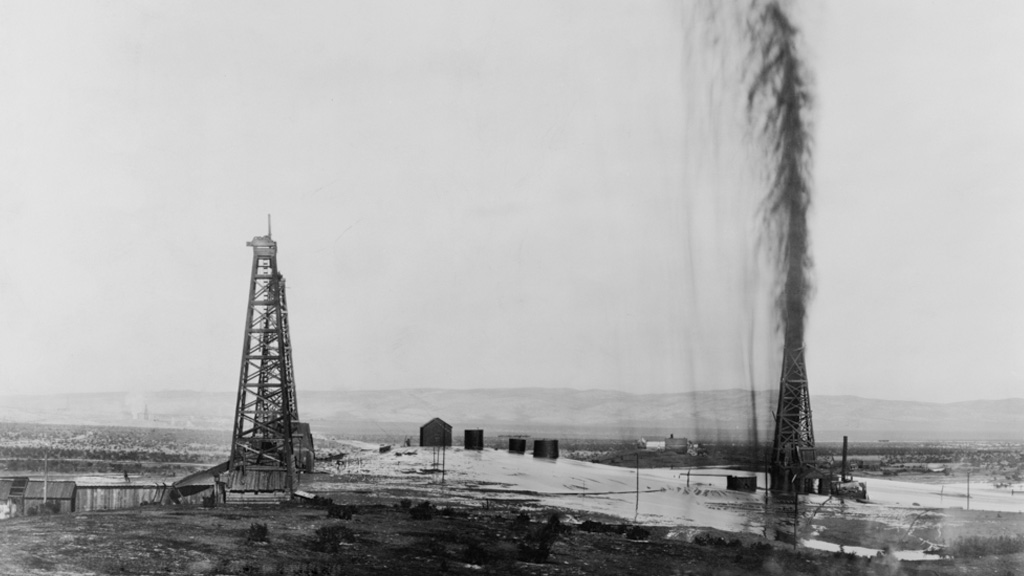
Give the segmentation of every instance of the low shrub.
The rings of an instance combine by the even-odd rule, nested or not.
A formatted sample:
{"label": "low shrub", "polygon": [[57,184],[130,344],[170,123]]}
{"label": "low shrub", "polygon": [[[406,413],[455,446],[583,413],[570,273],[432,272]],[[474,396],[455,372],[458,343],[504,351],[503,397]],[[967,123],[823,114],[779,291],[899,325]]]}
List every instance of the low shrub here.
{"label": "low shrub", "polygon": [[332,504],[327,507],[327,516],[330,518],[335,518],[349,521],[358,510],[356,506],[350,505],[338,505]]}
{"label": "low shrub", "polygon": [[648,540],[650,536],[650,531],[639,526],[631,526],[626,530],[625,537],[630,540],[641,541]]}
{"label": "low shrub", "polygon": [[411,518],[415,520],[430,520],[433,516],[433,508],[429,501],[425,501],[409,509]]}
{"label": "low shrub", "polygon": [[560,534],[566,533],[570,529],[562,524],[557,514],[553,514],[545,524],[537,530],[528,535],[526,539],[518,545],[518,559],[523,562],[536,563],[545,563],[550,555],[551,548]]}
{"label": "low shrub", "polygon": [[724,538],[707,534],[699,534],[693,538],[693,543],[701,546],[724,547],[739,547],[743,545],[738,539],[726,540]]}
{"label": "low shrub", "polygon": [[266,524],[252,523],[248,529],[246,541],[249,543],[261,543],[268,542],[268,529]]}
{"label": "low shrub", "polygon": [[335,553],[339,551],[342,542],[355,542],[355,536],[353,531],[343,525],[335,524],[334,525],[322,526],[315,531],[313,539],[310,544],[311,549],[318,552]]}
{"label": "low shrub", "polygon": [[440,510],[440,515],[447,517],[457,517],[466,518],[470,515],[466,512],[458,510],[450,506],[446,506]]}
{"label": "low shrub", "polygon": [[480,566],[487,564],[491,559],[491,554],[477,543],[473,542],[468,545],[463,555],[463,561],[468,564]]}
{"label": "low shrub", "polygon": [[530,516],[523,512],[520,512],[513,520],[513,526],[512,524],[513,531],[520,533],[524,532],[529,529],[531,522]]}

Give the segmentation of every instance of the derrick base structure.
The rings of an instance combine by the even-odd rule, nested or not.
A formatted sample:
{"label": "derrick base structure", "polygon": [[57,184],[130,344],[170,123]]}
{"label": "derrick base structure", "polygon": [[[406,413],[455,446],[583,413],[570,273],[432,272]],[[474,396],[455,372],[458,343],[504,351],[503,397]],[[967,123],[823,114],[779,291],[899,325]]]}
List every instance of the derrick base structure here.
{"label": "derrick base structure", "polygon": [[829,475],[817,470],[815,447],[806,368],[803,346],[791,346],[788,340],[785,346],[777,410],[775,416],[775,433],[769,465],[770,490],[803,493],[813,493],[824,485],[826,490],[829,483]]}
{"label": "derrick base structure", "polygon": [[279,501],[289,499],[298,486],[299,470],[312,471],[313,455],[312,437],[308,425],[300,422],[297,407],[284,278],[277,269],[277,245],[268,232],[267,236],[258,236],[246,244],[254,250],[230,458],[224,479],[225,499],[229,502]]}

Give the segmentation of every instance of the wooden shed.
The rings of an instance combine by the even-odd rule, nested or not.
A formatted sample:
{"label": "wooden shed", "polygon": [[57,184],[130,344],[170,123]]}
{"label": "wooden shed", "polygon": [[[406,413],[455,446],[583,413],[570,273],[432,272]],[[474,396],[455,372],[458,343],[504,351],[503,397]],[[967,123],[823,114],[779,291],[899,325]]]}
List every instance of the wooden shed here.
{"label": "wooden shed", "polygon": [[24,497],[25,509],[28,514],[33,514],[32,510],[42,511],[44,504],[51,507],[51,512],[58,513],[70,513],[76,510],[76,483],[72,481],[53,481],[33,480],[28,483]]}
{"label": "wooden shed", "polygon": [[669,437],[665,438],[664,445],[664,449],[667,451],[686,452],[689,448],[689,443],[687,438],[675,438],[674,435]]}
{"label": "wooden shed", "polygon": [[[31,480],[25,476],[16,478],[0,479],[0,504],[4,505],[5,511],[4,516],[21,516],[42,513],[69,513],[76,510],[76,486],[74,481],[57,481]],[[50,509],[44,511],[44,505]]]}
{"label": "wooden shed", "polygon": [[293,447],[296,469],[303,472],[313,473],[314,469],[315,454],[312,434],[309,423],[299,422],[293,423]]}
{"label": "wooden shed", "polygon": [[289,500],[293,494],[288,490],[289,482],[287,470],[276,467],[263,467],[252,466],[227,472],[223,476],[226,492],[224,496],[226,502],[231,503],[258,502],[276,502]]}
{"label": "wooden shed", "polygon": [[76,511],[107,510],[130,508],[136,507],[146,504],[159,504],[163,501],[170,486],[163,484],[107,484],[85,485],[78,484],[76,493]]}
{"label": "wooden shed", "polygon": [[452,426],[448,424],[439,418],[434,418],[420,427],[420,446],[452,446]]}
{"label": "wooden shed", "polygon": [[[222,463],[205,470],[198,471],[183,478],[174,483],[171,490],[167,493],[163,502],[165,504],[216,504],[225,502],[224,491],[225,483],[220,481],[221,477],[227,473],[229,462]],[[209,500],[212,495],[213,501]]]}

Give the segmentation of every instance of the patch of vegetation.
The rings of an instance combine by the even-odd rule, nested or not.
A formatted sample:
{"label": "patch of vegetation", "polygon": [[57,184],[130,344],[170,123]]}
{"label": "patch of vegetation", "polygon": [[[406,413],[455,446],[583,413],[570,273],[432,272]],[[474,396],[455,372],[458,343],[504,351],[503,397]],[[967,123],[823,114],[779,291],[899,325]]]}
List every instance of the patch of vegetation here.
{"label": "patch of vegetation", "polygon": [[470,516],[467,512],[458,510],[450,506],[446,506],[440,510],[440,514],[446,517],[467,518]]}
{"label": "patch of vegetation", "polygon": [[625,533],[625,537],[630,540],[639,541],[644,541],[649,539],[650,535],[650,531],[639,526],[630,526]]}
{"label": "patch of vegetation", "polygon": [[266,524],[256,523],[251,523],[247,532],[246,543],[264,543],[268,542],[268,528]]}
{"label": "patch of vegetation", "polygon": [[39,471],[62,474],[79,473],[120,473],[124,471],[137,475],[144,471],[172,476],[181,473],[189,473],[199,465],[216,463],[225,457],[229,438],[224,432],[174,429],[153,429],[106,426],[12,423],[0,423],[0,470]]}
{"label": "patch of vegetation", "polygon": [[345,520],[351,520],[353,516],[358,510],[356,506],[350,505],[338,505],[332,504],[327,507],[327,516],[330,518],[335,518]]}
{"label": "patch of vegetation", "polygon": [[975,536],[960,538],[947,548],[947,553],[957,558],[979,558],[985,556],[993,556],[1013,554],[1024,552],[1024,537],[1018,535],[1014,536],[1007,536],[985,537]]}
{"label": "patch of vegetation", "polygon": [[650,531],[640,526],[620,524],[616,525],[586,520],[579,526],[579,530],[591,533],[610,533],[624,535],[627,539],[634,540],[647,540],[650,536]]}
{"label": "patch of vegetation", "polygon": [[353,531],[344,525],[336,524],[323,526],[315,531],[314,536],[310,544],[310,548],[315,551],[334,554],[340,550],[342,542],[350,543],[355,542],[355,535]]}
{"label": "patch of vegetation", "polygon": [[518,533],[522,533],[526,531],[529,527],[531,523],[530,517],[525,512],[521,512],[514,518],[512,527],[514,532]]}
{"label": "patch of vegetation", "polygon": [[552,514],[547,522],[537,530],[533,532],[522,542],[518,546],[518,559],[523,562],[536,563],[543,563],[547,561],[550,555],[551,548],[561,534],[566,532],[570,529],[562,524],[557,514]]}
{"label": "patch of vegetation", "polygon": [[492,558],[491,554],[477,543],[473,542],[468,545],[463,555],[463,561],[468,564],[482,566],[488,564]]}
{"label": "patch of vegetation", "polygon": [[415,520],[429,520],[433,518],[434,509],[429,501],[425,501],[409,509],[410,516]]}
{"label": "patch of vegetation", "polygon": [[722,547],[741,547],[743,543],[738,539],[727,540],[721,537],[708,534],[699,534],[693,538],[693,543],[701,546]]}

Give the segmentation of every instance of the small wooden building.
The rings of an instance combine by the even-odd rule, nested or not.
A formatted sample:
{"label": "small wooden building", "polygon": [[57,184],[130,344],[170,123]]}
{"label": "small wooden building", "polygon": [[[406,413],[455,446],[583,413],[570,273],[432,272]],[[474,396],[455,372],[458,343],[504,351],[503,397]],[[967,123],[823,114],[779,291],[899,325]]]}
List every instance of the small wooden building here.
{"label": "small wooden building", "polygon": [[209,469],[198,471],[183,478],[174,483],[171,490],[167,493],[163,502],[165,504],[194,504],[213,505],[224,503],[225,499],[224,491],[225,483],[219,481],[227,472],[230,463],[226,461]]}
{"label": "small wooden building", "polygon": [[44,505],[50,506],[50,512],[57,513],[70,513],[76,510],[76,483],[72,481],[51,481],[33,480],[28,483],[24,499],[26,513],[31,514],[33,510],[42,512]]}
{"label": "small wooden building", "polygon": [[448,424],[439,418],[434,418],[420,427],[420,446],[452,446],[452,426]]}
{"label": "small wooden building", "polygon": [[166,493],[171,487],[165,484],[150,484],[113,484],[77,485],[76,511],[107,510],[134,508],[142,505],[159,504],[164,501]]}
{"label": "small wooden building", "polygon": [[687,438],[675,438],[674,435],[669,437],[665,438],[664,449],[667,451],[686,452],[689,448],[689,443]]}
{"label": "small wooden building", "polygon": [[31,480],[25,477],[0,480],[0,504],[4,505],[5,512],[3,516],[19,516],[49,513],[70,513],[76,510],[76,486],[74,481],[57,481]]}
{"label": "small wooden building", "polygon": [[[291,499],[292,493],[289,489],[289,482],[288,471],[284,468],[269,466],[264,467],[256,466],[251,466],[227,472],[223,476],[226,492],[224,496],[226,503],[266,502],[279,502]],[[298,485],[293,477],[291,485],[293,489]]]}
{"label": "small wooden building", "polygon": [[315,454],[313,440],[309,423],[299,422],[293,424],[293,447],[296,469],[302,472],[306,472],[310,473],[314,472],[314,466]]}

